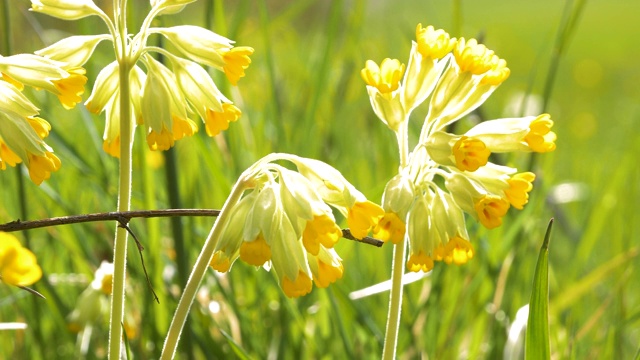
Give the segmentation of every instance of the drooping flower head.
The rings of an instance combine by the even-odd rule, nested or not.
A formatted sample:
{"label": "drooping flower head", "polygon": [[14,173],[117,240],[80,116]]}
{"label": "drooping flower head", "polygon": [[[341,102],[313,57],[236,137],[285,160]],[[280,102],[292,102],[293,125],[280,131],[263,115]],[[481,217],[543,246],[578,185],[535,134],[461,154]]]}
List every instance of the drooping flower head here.
{"label": "drooping flower head", "polygon": [[331,206],[346,217],[352,234],[357,238],[365,237],[377,224],[384,212],[381,208],[369,201],[334,168],[322,162],[286,154],[274,154],[270,161],[277,159],[289,161],[296,165],[298,171],[294,171],[268,161],[260,162],[254,168],[255,188],[249,191],[231,210],[230,220],[226,223],[210,264],[216,270],[222,272],[229,271],[234,261],[239,258],[250,265],[259,266],[270,265],[277,275],[284,293],[290,297],[298,297],[311,292],[313,282],[319,287],[325,287],[342,277],[344,269],[340,258],[333,248],[342,236],[342,231],[335,221]]}
{"label": "drooping flower head", "polygon": [[481,105],[511,73],[505,61],[475,39],[452,38],[443,30],[437,30],[430,26],[424,28],[419,23],[406,71],[401,79],[396,77],[390,65],[383,71],[368,60],[362,72],[374,111],[389,128],[398,134],[399,139],[407,138],[407,122],[413,109],[426,101],[428,109],[417,144],[411,154],[406,147],[407,159],[401,166],[398,174],[388,182],[383,197],[384,216],[374,231],[374,237],[399,243],[406,238],[409,242],[409,255],[407,266],[411,271],[430,271],[437,261],[461,264],[472,258],[474,253],[465,225],[465,213],[489,229],[502,225],[503,218],[511,206],[520,210],[527,203],[535,176],[532,172],[518,173],[516,168],[492,164],[490,154],[516,151],[527,152],[549,152],[555,149],[556,134],[551,130],[553,122],[548,114],[519,118],[501,119],[482,122],[463,134],[456,134],[448,132],[448,125],[460,119]]}
{"label": "drooping flower head", "polygon": [[[79,73],[76,69],[88,60],[100,42],[107,40],[115,43],[116,61],[105,67],[98,75],[91,94],[85,104],[90,111],[97,114],[106,111],[107,122],[105,127],[103,149],[111,155],[118,157],[120,153],[120,114],[122,105],[120,98],[122,64],[126,63],[130,73],[128,81],[129,107],[137,125],[143,125],[146,131],[146,140],[150,150],[166,150],[172,147],[178,139],[195,134],[198,125],[192,120],[199,116],[205,124],[206,131],[209,136],[217,135],[240,117],[241,111],[219,91],[208,73],[201,65],[210,66],[225,73],[229,81],[235,86],[251,62],[252,48],[244,46],[234,47],[233,41],[200,27],[187,25],[164,28],[150,28],[153,19],[158,16],[178,13],[193,0],[150,0],[151,9],[138,34],[123,37],[118,22],[111,19],[90,0],[32,0],[32,10],[67,20],[73,20],[89,16],[97,16],[106,23],[109,34],[74,36],[64,39],[36,53],[49,59],[66,64],[67,71],[72,75]],[[177,50],[176,54],[147,44],[148,38],[154,34],[163,35]],[[162,63],[152,56],[153,52],[162,55],[167,63]],[[78,85],[68,80],[65,88],[73,88]],[[128,39],[124,47],[119,45],[122,38]],[[72,100],[65,98],[64,105]]]}
{"label": "drooping flower head", "polygon": [[56,95],[65,108],[72,108],[80,101],[86,79],[82,67],[75,67],[65,70],[64,63],[53,61],[36,55],[20,54],[0,58],[0,169],[5,170],[7,165],[14,167],[19,163],[24,163],[29,170],[31,180],[38,185],[50,177],[51,173],[57,171],[61,164],[59,158],[53,154],[53,151],[44,141],[52,127],[48,122],[38,117],[39,110],[21,91],[26,84],[39,90],[43,88]]}

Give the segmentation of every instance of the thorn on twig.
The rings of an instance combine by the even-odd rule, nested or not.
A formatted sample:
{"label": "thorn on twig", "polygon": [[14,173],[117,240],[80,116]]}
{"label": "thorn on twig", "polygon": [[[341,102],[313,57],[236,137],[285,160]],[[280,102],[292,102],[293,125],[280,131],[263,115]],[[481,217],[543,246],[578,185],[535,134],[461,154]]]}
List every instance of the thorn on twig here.
{"label": "thorn on twig", "polygon": [[17,287],[30,293],[41,298],[46,300],[45,296],[42,295],[42,294],[35,290],[31,288],[24,286],[17,285]]}
{"label": "thorn on twig", "polygon": [[159,298],[154,290],[152,285],[145,265],[143,256],[142,251],[145,249],[136,236],[127,224],[129,219],[125,217],[121,217],[118,219],[119,227],[124,228],[131,235],[135,242],[140,256],[141,262],[148,286],[154,297],[155,301],[159,304]]}

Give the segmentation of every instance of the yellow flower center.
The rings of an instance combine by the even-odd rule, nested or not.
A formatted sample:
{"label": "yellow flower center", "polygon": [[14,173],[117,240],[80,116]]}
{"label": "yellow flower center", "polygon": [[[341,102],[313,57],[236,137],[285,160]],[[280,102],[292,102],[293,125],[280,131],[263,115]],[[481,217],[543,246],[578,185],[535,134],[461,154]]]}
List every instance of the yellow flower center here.
{"label": "yellow flower center", "polygon": [[356,202],[348,211],[347,222],[352,235],[357,239],[361,239],[367,235],[371,229],[377,225],[379,221],[384,215],[384,210],[379,206],[368,200],[364,202]]}
{"label": "yellow flower center", "polygon": [[458,265],[464,264],[474,256],[474,250],[470,242],[460,237],[456,236],[451,238],[448,243],[444,247],[446,254],[443,259],[445,263],[449,264],[452,262]]}
{"label": "yellow flower center", "polygon": [[529,196],[528,194],[533,188],[532,182],[535,180],[535,174],[530,172],[523,172],[525,173],[520,173],[513,176],[508,180],[509,188],[504,191],[507,198],[511,205],[517,209],[522,210],[524,205],[528,202]]}
{"label": "yellow flower center", "polygon": [[240,258],[247,263],[251,265],[257,266],[261,266],[267,261],[271,259],[271,249],[264,238],[261,232],[254,241],[243,241],[240,247]]}
{"label": "yellow flower center", "polygon": [[380,67],[373,61],[367,60],[365,64],[365,68],[361,70],[361,76],[367,85],[377,88],[380,93],[384,94],[388,94],[398,89],[402,77],[405,69],[405,65],[401,64],[399,60],[386,58],[382,62]]}
{"label": "yellow flower center", "polygon": [[317,287],[321,288],[325,288],[339,279],[342,278],[344,270],[343,266],[341,263],[337,266],[333,266],[333,264],[328,264],[317,258],[318,268],[318,274],[313,274],[313,280]]}
{"label": "yellow flower center", "polygon": [[485,45],[481,44],[478,44],[476,39],[470,39],[467,41],[463,38],[459,38],[457,45],[453,48],[453,53],[460,70],[464,72],[469,72],[476,75],[482,74],[497,66],[499,59],[492,50],[487,49]]}
{"label": "yellow flower center", "polygon": [[308,221],[306,226],[303,232],[302,241],[305,248],[308,252],[317,257],[321,244],[326,248],[332,248],[342,236],[342,231],[330,217],[326,215],[321,215],[319,216],[315,216],[312,220]]}
{"label": "yellow flower center", "polygon": [[398,215],[392,212],[386,212],[373,231],[373,237],[386,242],[386,241],[391,240],[392,243],[397,244],[401,242],[404,238],[405,233],[406,229],[405,223],[400,219]]}
{"label": "yellow flower center", "polygon": [[553,125],[553,122],[548,114],[542,114],[530,123],[529,128],[529,133],[525,136],[524,141],[528,144],[532,151],[541,153],[554,151],[556,147],[555,142],[556,138],[556,134],[550,130]]}
{"label": "yellow flower center", "polygon": [[416,272],[422,271],[427,272],[433,269],[434,265],[433,259],[421,251],[416,254],[411,254],[407,262],[407,267],[409,271]]}
{"label": "yellow flower center", "polygon": [[43,181],[49,179],[50,173],[56,171],[60,168],[61,164],[59,158],[52,153],[45,150],[45,155],[41,156],[29,154],[29,166],[28,164],[30,178],[36,185],[40,185]]}
{"label": "yellow flower center", "polygon": [[295,298],[300,296],[305,295],[311,292],[312,286],[312,282],[308,275],[304,271],[299,271],[298,275],[296,279],[292,281],[285,275],[282,281],[281,286],[285,295],[291,298]]}
{"label": "yellow flower center", "polygon": [[54,80],[52,81],[56,89],[59,93],[57,95],[64,108],[69,109],[74,108],[76,104],[82,101],[81,95],[84,93],[84,86],[87,81],[85,74],[85,69],[81,67],[77,67],[65,70],[70,74],[70,76],[59,80]]}
{"label": "yellow flower center", "polygon": [[485,143],[478,139],[469,138],[466,136],[462,136],[455,144],[452,150],[455,159],[456,165],[460,170],[475,171],[480,167],[486,165],[490,154],[491,154],[490,150],[486,147]]}
{"label": "yellow flower center", "polygon": [[223,70],[228,79],[233,85],[237,85],[237,83],[240,78],[245,76],[244,70],[250,65],[251,61],[249,56],[253,54],[254,50],[252,47],[240,46],[224,51],[222,55],[225,65],[223,66]]}
{"label": "yellow flower center", "polygon": [[225,103],[222,104],[223,110],[222,112],[217,112],[209,109],[206,114],[205,125],[206,132],[208,136],[214,136],[218,134],[222,131],[228,129],[230,122],[236,121],[241,115],[241,111],[235,106],[231,104]]}
{"label": "yellow flower center", "polygon": [[455,38],[451,39],[448,33],[441,29],[435,30],[433,26],[430,25],[425,28],[422,28],[422,24],[418,24],[416,30],[416,37],[418,49],[422,56],[426,58],[439,59],[443,57],[451,51],[456,42]]}
{"label": "yellow flower center", "polygon": [[230,269],[231,263],[229,257],[225,255],[225,253],[221,251],[216,251],[210,263],[210,266],[215,270],[219,272],[226,272]]}
{"label": "yellow flower center", "polygon": [[474,207],[478,215],[480,221],[486,228],[491,229],[498,227],[502,224],[502,218],[506,213],[510,205],[508,201],[498,196],[492,195],[487,195],[477,200]]}
{"label": "yellow flower center", "polygon": [[102,279],[101,284],[101,290],[104,294],[109,295],[111,295],[112,291],[112,284],[113,274],[105,274]]}

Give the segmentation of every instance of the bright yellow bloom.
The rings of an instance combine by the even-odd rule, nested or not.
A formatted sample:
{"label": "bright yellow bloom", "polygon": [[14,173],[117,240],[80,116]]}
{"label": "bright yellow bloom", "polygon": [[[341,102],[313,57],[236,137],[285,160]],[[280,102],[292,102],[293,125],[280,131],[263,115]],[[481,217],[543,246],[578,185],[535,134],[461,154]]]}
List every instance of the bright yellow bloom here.
{"label": "bright yellow bloom", "polygon": [[524,205],[528,203],[529,195],[528,193],[533,189],[532,183],[535,179],[535,174],[530,172],[523,172],[515,175],[508,180],[509,188],[504,191],[505,195],[512,206],[517,209],[522,210]]}
{"label": "bright yellow bloom", "polygon": [[43,181],[49,179],[52,172],[59,170],[61,163],[58,157],[51,152],[45,151],[44,156],[29,154],[29,174],[31,179],[36,185],[40,185]]}
{"label": "bright yellow bloom", "polygon": [[506,60],[500,59],[490,70],[488,70],[482,77],[479,83],[494,86],[498,86],[508,78],[510,74],[510,70],[507,66]]}
{"label": "bright yellow bloom", "polygon": [[23,286],[27,286],[31,285],[37,281],[42,277],[42,271],[38,265],[35,255],[29,250],[21,246],[20,242],[11,234],[0,232],[0,281],[10,285]]}
{"label": "bright yellow bloom", "polygon": [[469,72],[476,75],[482,74],[497,66],[499,59],[492,50],[487,49],[485,45],[479,44],[476,39],[465,40],[465,38],[460,38],[453,49],[453,53],[457,64],[462,72]]}
{"label": "bright yellow bloom", "polygon": [[492,229],[501,225],[502,223],[502,218],[508,210],[510,205],[508,201],[498,196],[492,195],[486,195],[476,200],[474,208],[481,223],[488,229]]}
{"label": "bright yellow bloom", "polygon": [[238,120],[241,115],[241,111],[237,107],[232,104],[228,103],[224,103],[222,106],[222,113],[211,109],[206,110],[206,118],[204,119],[206,132],[208,136],[213,136],[218,135],[221,131],[229,129],[229,124]]}
{"label": "bright yellow bloom", "polygon": [[466,136],[462,136],[455,144],[453,147],[452,152],[454,156],[456,165],[460,170],[475,171],[480,167],[486,165],[491,152],[481,140],[470,138]]}
{"label": "bright yellow bloom", "polygon": [[445,254],[443,257],[443,261],[448,264],[453,263],[457,265],[465,264],[469,260],[474,257],[474,250],[472,245],[469,241],[462,238],[458,236],[454,236],[456,237],[451,238],[444,248]]}
{"label": "bright yellow bloom", "polygon": [[219,272],[225,272],[229,271],[230,268],[232,263],[230,258],[222,251],[216,251],[210,263],[210,266],[215,270]]}
{"label": "bright yellow bloom", "polygon": [[52,81],[58,91],[57,96],[64,108],[69,109],[74,108],[76,104],[82,101],[81,95],[84,93],[84,86],[88,79],[84,75],[86,72],[84,68],[80,67],[74,67],[76,68],[67,69],[69,76],[62,79]]}
{"label": "bright yellow bloom", "polygon": [[271,249],[261,233],[255,240],[251,241],[243,241],[240,247],[240,259],[251,265],[258,266],[262,266],[263,264],[271,259]]}
{"label": "bright yellow bloom", "polygon": [[435,30],[433,26],[430,25],[425,28],[422,27],[422,24],[418,24],[416,28],[416,39],[418,46],[418,50],[422,56],[427,58],[438,59],[442,58],[450,52],[456,43],[455,38],[450,38],[450,35],[442,29]]}
{"label": "bright yellow bloom", "polygon": [[360,239],[366,237],[369,231],[373,229],[384,215],[384,210],[376,204],[368,200],[364,202],[356,202],[353,207],[349,208],[348,213],[347,222],[350,229],[351,233],[355,238]]}
{"label": "bright yellow bloom", "polygon": [[167,130],[167,128],[163,126],[161,131],[159,133],[154,130],[150,130],[150,131],[147,135],[146,140],[150,150],[158,150],[162,151],[167,150],[174,146],[175,142],[174,137],[171,131]]}
{"label": "bright yellow bloom", "polygon": [[397,244],[401,242],[404,238],[406,230],[406,226],[403,220],[396,214],[392,212],[386,212],[383,217],[379,221],[373,231],[373,237],[380,240],[386,241],[391,240],[392,243]]}
{"label": "bright yellow bloom", "polygon": [[10,167],[14,167],[22,161],[13,151],[11,151],[4,142],[0,141],[0,169],[5,171],[7,163]]}
{"label": "bright yellow bloom", "polygon": [[342,231],[336,224],[334,219],[325,214],[315,216],[312,220],[307,221],[302,237],[302,241],[305,248],[310,254],[317,256],[320,250],[320,245],[321,245],[328,249],[333,247],[342,236]]}
{"label": "bright yellow bloom", "polygon": [[251,60],[249,56],[253,54],[254,50],[253,48],[245,46],[242,46],[229,49],[224,49],[220,51],[224,62],[223,71],[233,86],[237,85],[240,78],[245,76],[245,69],[247,69],[251,63]]}
{"label": "bright yellow bloom", "polygon": [[300,271],[295,279],[291,280],[286,274],[281,284],[282,289],[286,296],[293,298],[299,297],[307,294],[311,292],[312,286],[312,282],[310,277],[304,272]]}
{"label": "bright yellow bloom", "polygon": [[325,288],[339,279],[343,277],[344,269],[341,259],[333,249],[327,249],[321,248],[321,250],[317,256],[310,256],[309,264],[315,285],[320,288]]}
{"label": "bright yellow bloom", "polygon": [[553,122],[548,114],[543,114],[531,122],[529,126],[529,133],[524,138],[524,140],[534,152],[540,152],[540,153],[553,151],[556,147],[555,142],[556,138],[556,134],[550,130],[553,125]]}
{"label": "bright yellow bloom", "polygon": [[434,266],[434,260],[423,252],[419,252],[414,254],[410,254],[409,258],[407,262],[407,268],[409,271],[416,272],[422,271],[423,272],[427,272],[432,270]]}
{"label": "bright yellow bloom", "polygon": [[388,94],[398,89],[402,77],[406,66],[398,61],[400,60],[387,58],[382,61],[380,67],[373,60],[367,60],[365,64],[365,68],[361,70],[361,75],[366,84],[375,88],[382,94]]}

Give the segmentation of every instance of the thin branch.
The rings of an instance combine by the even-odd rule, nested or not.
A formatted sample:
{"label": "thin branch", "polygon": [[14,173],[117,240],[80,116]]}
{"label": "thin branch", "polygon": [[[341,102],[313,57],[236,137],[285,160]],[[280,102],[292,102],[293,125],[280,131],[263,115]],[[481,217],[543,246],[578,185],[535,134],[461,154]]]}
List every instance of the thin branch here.
{"label": "thin branch", "polygon": [[[120,223],[136,218],[174,217],[179,216],[207,216],[214,217],[219,215],[220,211],[212,209],[161,209],[159,210],[144,210],[117,212],[108,212],[66,216],[28,221],[15,220],[4,224],[0,224],[0,231],[7,232],[12,232],[39,228],[62,225],[102,221],[116,221]],[[365,237],[362,239],[356,239],[351,233],[349,229],[342,229],[343,237],[347,239],[374,246],[381,247],[385,242],[371,237]]]}

